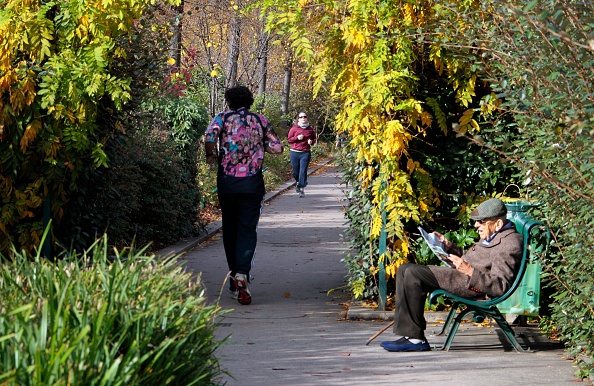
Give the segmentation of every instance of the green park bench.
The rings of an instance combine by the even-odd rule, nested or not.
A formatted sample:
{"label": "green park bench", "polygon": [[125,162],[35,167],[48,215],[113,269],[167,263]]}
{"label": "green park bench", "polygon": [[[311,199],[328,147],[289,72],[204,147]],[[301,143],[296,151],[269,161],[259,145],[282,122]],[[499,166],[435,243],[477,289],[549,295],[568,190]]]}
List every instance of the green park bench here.
{"label": "green park bench", "polygon": [[[481,323],[486,316],[495,320],[512,346],[519,352],[527,351],[518,343],[513,330],[503,314],[512,314],[526,316],[534,316],[538,315],[540,293],[540,263],[537,254],[545,252],[550,240],[550,233],[543,223],[532,218],[527,214],[527,210],[533,205],[528,202],[524,201],[506,203],[508,210],[508,218],[515,223],[517,231],[523,235],[524,247],[521,263],[518,273],[512,285],[502,296],[488,300],[473,300],[460,297],[443,290],[436,290],[429,295],[429,304],[434,304],[439,296],[453,302],[442,329],[438,335],[442,335],[447,332],[446,340],[441,349],[448,351],[461,322],[470,314],[474,314],[474,320]],[[379,293],[378,310],[385,310],[387,287],[386,283],[384,266],[380,261],[378,286]],[[386,248],[386,232],[382,229],[379,242],[379,251],[380,255],[384,253]],[[382,218],[385,222],[385,212]]]}
{"label": "green park bench", "polygon": [[529,203],[519,201],[505,204],[508,208],[508,218],[515,223],[517,231],[523,235],[524,247],[521,263],[518,273],[512,285],[502,296],[487,300],[473,300],[460,297],[443,290],[437,290],[432,292],[429,297],[429,304],[433,304],[439,296],[450,300],[452,304],[444,325],[439,335],[447,334],[446,340],[441,349],[448,351],[461,322],[467,315],[474,314],[475,322],[482,322],[486,316],[496,321],[511,345],[519,352],[527,351],[517,341],[514,332],[504,316],[504,313],[531,316],[537,315],[539,305],[540,285],[540,265],[537,254],[546,251],[550,238],[550,234],[544,224],[531,218],[525,211],[530,207]]}

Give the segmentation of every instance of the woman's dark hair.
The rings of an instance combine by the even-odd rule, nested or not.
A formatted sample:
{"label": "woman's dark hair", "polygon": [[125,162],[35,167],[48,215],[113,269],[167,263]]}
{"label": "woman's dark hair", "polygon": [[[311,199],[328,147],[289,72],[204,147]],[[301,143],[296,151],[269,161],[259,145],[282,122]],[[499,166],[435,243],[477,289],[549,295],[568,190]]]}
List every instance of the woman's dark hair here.
{"label": "woman's dark hair", "polygon": [[239,86],[230,88],[225,91],[225,100],[230,109],[236,109],[244,107],[249,109],[254,102],[253,94],[247,87],[243,86]]}

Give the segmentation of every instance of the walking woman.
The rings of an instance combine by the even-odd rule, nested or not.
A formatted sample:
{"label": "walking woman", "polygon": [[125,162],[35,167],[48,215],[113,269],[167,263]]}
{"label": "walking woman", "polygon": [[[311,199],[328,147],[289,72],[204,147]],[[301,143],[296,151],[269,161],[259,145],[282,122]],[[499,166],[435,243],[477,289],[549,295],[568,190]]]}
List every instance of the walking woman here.
{"label": "walking woman", "polygon": [[315,144],[317,139],[313,127],[309,124],[306,113],[299,112],[296,124],[289,130],[288,137],[288,141],[290,145],[290,160],[293,171],[293,176],[296,182],[296,191],[300,197],[304,197],[304,189],[307,185],[307,171],[311,158],[311,146]]}

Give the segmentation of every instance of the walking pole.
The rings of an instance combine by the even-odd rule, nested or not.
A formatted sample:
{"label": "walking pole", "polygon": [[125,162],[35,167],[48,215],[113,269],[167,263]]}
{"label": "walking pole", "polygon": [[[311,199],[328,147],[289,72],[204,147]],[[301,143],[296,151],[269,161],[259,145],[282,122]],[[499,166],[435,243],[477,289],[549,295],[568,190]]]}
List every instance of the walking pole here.
{"label": "walking pole", "polygon": [[370,345],[368,344],[384,332],[394,324],[394,321],[391,321],[389,324],[384,327],[378,332],[370,338],[367,340],[366,345]]}

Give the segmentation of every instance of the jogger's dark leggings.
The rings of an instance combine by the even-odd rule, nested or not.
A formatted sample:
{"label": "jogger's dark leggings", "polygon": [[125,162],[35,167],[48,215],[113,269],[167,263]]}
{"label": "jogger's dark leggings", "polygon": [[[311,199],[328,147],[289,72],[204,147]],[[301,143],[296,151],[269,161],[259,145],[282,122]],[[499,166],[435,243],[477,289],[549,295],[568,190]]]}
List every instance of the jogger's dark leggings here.
{"label": "jogger's dark leggings", "polygon": [[222,214],[223,236],[224,248],[229,268],[232,276],[239,273],[248,275],[248,279],[256,249],[257,237],[257,228],[262,208],[263,196],[258,194],[219,194],[219,202]]}

